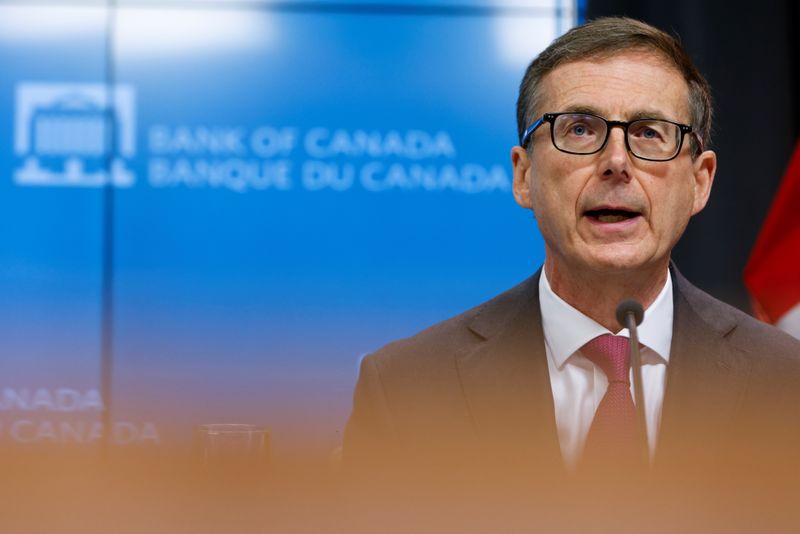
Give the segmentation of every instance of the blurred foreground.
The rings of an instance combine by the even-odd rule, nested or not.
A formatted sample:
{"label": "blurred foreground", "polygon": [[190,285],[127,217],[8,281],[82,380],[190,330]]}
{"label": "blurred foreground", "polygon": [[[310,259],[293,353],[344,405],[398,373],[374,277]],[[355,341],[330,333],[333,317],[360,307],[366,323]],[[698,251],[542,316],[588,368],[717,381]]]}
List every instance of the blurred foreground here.
{"label": "blurred foreground", "polygon": [[3,483],[0,487],[0,526],[3,532],[152,532],[534,532],[621,531],[674,532],[686,529],[692,532],[773,532],[796,531],[798,493],[795,485],[786,481],[770,485],[741,483],[732,473],[730,485],[705,483],[699,478],[666,484],[644,478],[629,484],[614,484],[607,480],[584,484],[575,480],[550,484],[482,479],[477,474],[463,473],[444,479],[375,479],[368,484],[348,477],[335,457],[287,457],[260,466],[232,461],[205,465],[198,457],[179,453],[121,454],[97,452],[6,451],[2,455]]}

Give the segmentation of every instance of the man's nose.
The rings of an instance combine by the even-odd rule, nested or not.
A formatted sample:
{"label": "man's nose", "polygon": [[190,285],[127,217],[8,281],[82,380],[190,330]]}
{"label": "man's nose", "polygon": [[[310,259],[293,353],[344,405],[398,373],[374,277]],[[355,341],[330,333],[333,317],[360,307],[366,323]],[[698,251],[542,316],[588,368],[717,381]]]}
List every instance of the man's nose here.
{"label": "man's nose", "polygon": [[623,127],[612,127],[609,133],[607,141],[605,146],[601,152],[601,174],[605,177],[612,178],[616,177],[626,180],[630,180],[631,175],[630,170],[631,161],[625,138],[626,133]]}

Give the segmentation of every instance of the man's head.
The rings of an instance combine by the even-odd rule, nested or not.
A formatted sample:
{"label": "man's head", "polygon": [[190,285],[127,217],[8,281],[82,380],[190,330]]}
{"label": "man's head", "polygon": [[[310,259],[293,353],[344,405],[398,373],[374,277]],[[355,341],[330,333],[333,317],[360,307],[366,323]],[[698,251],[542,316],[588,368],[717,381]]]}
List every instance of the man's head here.
{"label": "man's head", "polygon": [[[627,19],[601,19],[572,30],[554,42],[531,64],[521,85],[518,109],[520,135],[543,114],[570,112],[601,117],[568,124],[557,133],[558,122],[543,122],[526,141],[526,148],[517,145],[512,151],[515,199],[521,206],[533,209],[546,244],[547,269],[577,272],[632,272],[665,269],[671,252],[691,216],[703,209],[707,201],[716,167],[715,153],[701,150],[709,138],[711,112],[708,86],[675,39],[643,23]],[[669,140],[678,152],[655,157],[666,161],[651,161],[645,145],[663,134],[649,122],[627,127],[616,123],[606,129],[601,119],[626,123],[642,119],[659,119],[690,126],[693,134],[675,125]],[[565,143],[583,143],[596,137],[596,151],[589,154],[568,153],[573,144],[557,146],[565,136],[571,136]]]}
{"label": "man's head", "polygon": [[709,147],[711,139],[712,107],[710,87],[679,42],[668,34],[643,22],[627,18],[606,17],[598,19],[574,28],[555,40],[529,64],[520,86],[517,107],[517,124],[520,143],[525,129],[546,110],[541,109],[541,81],[544,76],[562,64],[589,59],[601,59],[632,50],[647,51],[662,57],[682,75],[688,86],[688,100],[691,124],[698,137],[691,139],[692,148],[695,153],[702,147]]}

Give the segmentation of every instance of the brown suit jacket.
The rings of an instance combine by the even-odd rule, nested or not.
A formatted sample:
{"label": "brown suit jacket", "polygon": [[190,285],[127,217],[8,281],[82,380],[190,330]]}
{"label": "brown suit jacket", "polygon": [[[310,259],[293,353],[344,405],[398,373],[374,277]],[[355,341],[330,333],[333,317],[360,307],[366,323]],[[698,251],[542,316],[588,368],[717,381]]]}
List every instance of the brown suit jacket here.
{"label": "brown suit jacket", "polygon": [[[559,448],[538,298],[539,272],[517,286],[479,306],[406,339],[391,343],[363,360],[342,450],[346,467],[364,467],[373,473],[392,468],[408,473],[483,471],[550,483],[566,475]],[[781,475],[800,478],[797,458],[800,452],[800,341],[756,320],[694,287],[673,267],[674,328],[659,438],[652,476],[675,481],[706,480],[713,477],[726,485],[731,477],[740,480],[758,476],[770,481]]]}

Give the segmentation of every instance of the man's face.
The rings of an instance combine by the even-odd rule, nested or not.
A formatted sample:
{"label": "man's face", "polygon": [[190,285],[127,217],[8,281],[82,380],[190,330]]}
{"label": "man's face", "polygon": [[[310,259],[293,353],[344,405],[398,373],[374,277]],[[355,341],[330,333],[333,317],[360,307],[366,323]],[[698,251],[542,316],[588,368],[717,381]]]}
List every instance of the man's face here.
{"label": "man's face", "polygon": [[[666,267],[670,252],[684,230],[690,217],[705,207],[716,166],[715,154],[707,150],[692,161],[689,139],[685,139],[680,154],[671,161],[655,162],[638,159],[627,151],[622,127],[611,128],[606,146],[598,154],[576,155],[561,152],[552,145],[548,123],[533,133],[529,152],[517,146],[512,150],[515,198],[521,206],[533,209],[546,244],[548,268],[564,267],[609,272],[632,271]],[[660,118],[690,125],[687,85],[679,72],[651,53],[633,51],[598,60],[578,61],[561,65],[542,79],[538,113],[574,111],[592,112],[609,120],[629,121],[639,118]],[[622,212],[626,218],[606,217],[605,209]]]}

